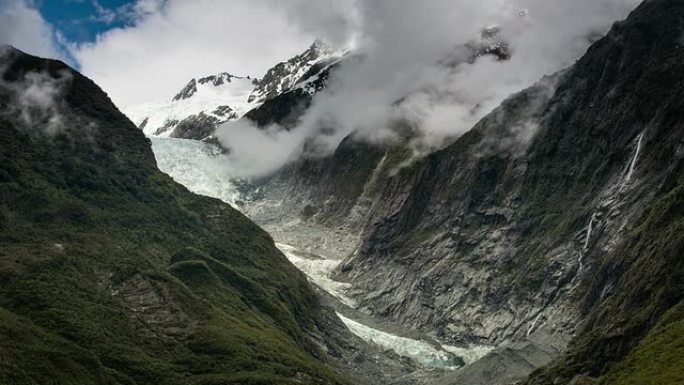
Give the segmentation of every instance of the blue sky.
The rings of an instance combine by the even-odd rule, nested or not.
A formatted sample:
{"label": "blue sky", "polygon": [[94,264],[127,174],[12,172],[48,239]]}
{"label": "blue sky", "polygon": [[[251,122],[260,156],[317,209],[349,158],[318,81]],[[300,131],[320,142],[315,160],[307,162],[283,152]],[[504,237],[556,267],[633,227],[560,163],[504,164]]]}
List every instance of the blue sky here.
{"label": "blue sky", "polygon": [[[300,21],[309,20],[318,21],[330,19],[308,14],[302,17],[304,10],[312,11],[311,0],[0,0],[0,44],[9,44],[34,55],[61,59],[98,83],[120,107],[125,107],[150,102],[169,99],[192,78],[224,72],[242,76],[260,77],[274,64],[300,53],[309,46],[314,39],[321,36],[316,30],[318,25],[304,25]],[[325,0],[327,5],[315,12],[335,13],[341,8],[344,0]],[[325,31],[331,23],[325,22]]]}
{"label": "blue sky", "polygon": [[113,28],[122,28],[133,25],[134,20],[132,10],[136,0],[34,0],[33,4],[45,20],[54,28],[55,36],[55,47],[69,64],[80,69],[80,65],[78,61],[67,48],[66,44],[77,45],[94,42],[99,35]]}
{"label": "blue sky", "polygon": [[132,0],[37,0],[35,4],[46,21],[53,25],[68,41],[79,43],[90,42],[94,41],[97,35],[115,27],[123,27],[133,22],[127,15],[126,11],[136,3]]}

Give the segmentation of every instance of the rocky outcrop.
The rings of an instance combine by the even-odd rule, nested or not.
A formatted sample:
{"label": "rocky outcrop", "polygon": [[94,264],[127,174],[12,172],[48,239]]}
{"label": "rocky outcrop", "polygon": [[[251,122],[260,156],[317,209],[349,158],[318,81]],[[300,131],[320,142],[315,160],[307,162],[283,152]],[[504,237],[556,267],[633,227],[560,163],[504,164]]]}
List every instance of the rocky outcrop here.
{"label": "rocky outcrop", "polygon": [[173,138],[190,139],[201,140],[213,134],[218,124],[220,124],[220,120],[216,117],[204,114],[204,112],[201,112],[197,115],[193,115],[175,124],[175,127],[170,135]]}

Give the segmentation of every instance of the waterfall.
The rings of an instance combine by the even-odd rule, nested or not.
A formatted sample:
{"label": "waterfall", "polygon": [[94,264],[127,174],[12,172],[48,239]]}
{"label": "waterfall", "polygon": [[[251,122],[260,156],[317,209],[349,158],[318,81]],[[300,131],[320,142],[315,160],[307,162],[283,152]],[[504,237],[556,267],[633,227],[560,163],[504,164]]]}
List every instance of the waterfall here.
{"label": "waterfall", "polygon": [[639,156],[641,149],[644,132],[642,132],[639,136],[635,153],[630,165],[628,173],[626,177],[626,181],[629,182],[632,176]]}
{"label": "waterfall", "polygon": [[583,251],[585,251],[588,249],[591,235],[593,228],[593,224],[597,213],[593,213],[591,218],[587,229],[587,233],[584,244]]}
{"label": "waterfall", "polygon": [[538,315],[537,315],[532,323],[529,328],[526,335],[528,337],[534,329],[534,328],[536,325],[543,312],[544,311],[540,311]]}

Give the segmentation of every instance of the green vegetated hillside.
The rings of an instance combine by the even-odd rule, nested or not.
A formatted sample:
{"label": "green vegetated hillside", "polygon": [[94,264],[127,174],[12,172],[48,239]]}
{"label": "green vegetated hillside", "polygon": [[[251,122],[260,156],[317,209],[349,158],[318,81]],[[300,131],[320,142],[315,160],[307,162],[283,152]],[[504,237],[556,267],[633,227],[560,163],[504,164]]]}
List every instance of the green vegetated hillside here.
{"label": "green vegetated hillside", "polygon": [[[574,340],[567,352],[554,364],[533,374],[530,383],[537,384],[566,383],[571,379],[578,384],[625,385],[672,385],[684,383],[684,303],[681,299],[684,288],[682,277],[684,246],[684,195],[683,174],[681,164],[678,172],[657,201],[643,216],[624,244],[603,260],[604,276],[594,278],[597,285],[610,274],[622,274],[620,290],[611,299],[604,302],[596,314],[586,321],[589,325],[584,333]],[[675,182],[679,185],[667,191]]]}
{"label": "green vegetated hillside", "polygon": [[684,353],[684,304],[681,303],[668,312],[662,319],[624,360],[610,369],[606,375],[601,379],[600,384],[611,385],[646,385],[679,384],[684,383],[684,365],[683,361]]}
{"label": "green vegetated hillside", "polygon": [[148,141],[93,82],[59,62],[39,59],[6,47],[0,60],[4,71],[0,85],[0,384],[87,384],[338,384],[346,381],[314,358],[318,353],[305,334],[319,306],[303,275],[287,262],[267,234],[234,209],[218,200],[194,195],[158,170]]}

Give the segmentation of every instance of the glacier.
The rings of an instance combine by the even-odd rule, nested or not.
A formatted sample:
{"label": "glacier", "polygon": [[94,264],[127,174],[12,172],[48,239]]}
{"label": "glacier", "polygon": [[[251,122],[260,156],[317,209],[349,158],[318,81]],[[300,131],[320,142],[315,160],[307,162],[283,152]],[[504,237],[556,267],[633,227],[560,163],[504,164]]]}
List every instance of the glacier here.
{"label": "glacier", "polygon": [[[160,170],[168,174],[176,181],[195,193],[219,199],[239,209],[236,203],[243,200],[234,178],[230,174],[229,158],[213,145],[195,140],[156,137],[149,137]],[[424,368],[456,369],[474,362],[491,351],[492,347],[477,345],[460,347],[443,344],[437,342],[403,337],[370,327],[337,313],[344,325],[356,336],[385,350],[391,350],[400,356],[408,358],[418,366]],[[288,244],[275,243],[292,264],[305,274],[311,282],[324,290],[349,308],[356,308],[355,301],[346,294],[352,285],[332,280],[331,275],[342,261],[334,258],[308,253]]]}
{"label": "glacier", "polygon": [[229,174],[227,166],[227,157],[221,154],[219,150],[214,146],[200,141],[183,139],[153,137],[149,137],[160,170],[169,175],[177,182],[183,185],[194,193],[219,199],[236,207],[236,202],[240,201],[240,194],[233,179]]}
{"label": "glacier", "polygon": [[355,307],[355,301],[346,295],[346,291],[351,288],[351,284],[335,281],[329,277],[341,261],[325,258],[304,253],[292,246],[280,243],[275,244],[294,266],[306,274],[310,281],[338,299],[346,305],[351,307]]}
{"label": "glacier", "polygon": [[474,362],[488,353],[493,349],[485,346],[470,346],[465,348],[439,344],[420,340],[397,336],[365,325],[348,318],[337,312],[338,316],[352,333],[364,340],[387,350],[391,350],[401,356],[409,358],[420,366],[426,368],[439,368],[456,369],[460,368],[462,364],[459,358],[467,365]]}

